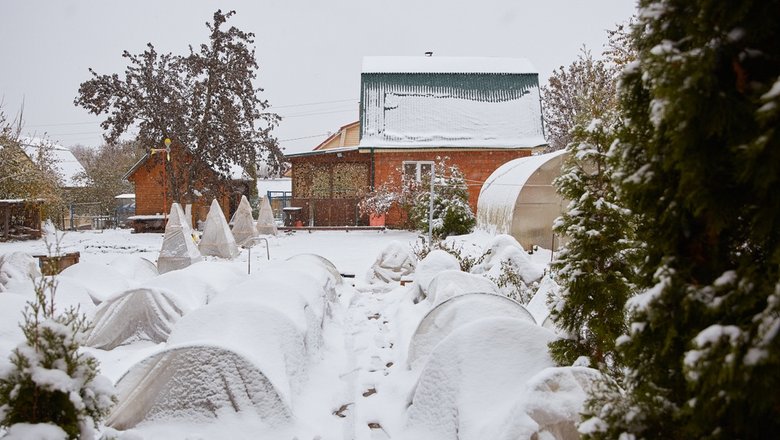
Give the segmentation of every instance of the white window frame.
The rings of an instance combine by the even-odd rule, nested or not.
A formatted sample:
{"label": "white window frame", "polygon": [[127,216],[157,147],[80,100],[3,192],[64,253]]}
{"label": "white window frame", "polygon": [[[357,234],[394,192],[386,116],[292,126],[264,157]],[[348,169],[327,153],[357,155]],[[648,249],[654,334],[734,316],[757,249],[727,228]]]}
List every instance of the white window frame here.
{"label": "white window frame", "polygon": [[403,161],[402,166],[402,172],[403,178],[410,174],[407,174],[406,169],[407,165],[416,165],[414,177],[416,182],[421,182],[423,173],[423,166],[428,166],[430,171],[433,167],[433,161]]}

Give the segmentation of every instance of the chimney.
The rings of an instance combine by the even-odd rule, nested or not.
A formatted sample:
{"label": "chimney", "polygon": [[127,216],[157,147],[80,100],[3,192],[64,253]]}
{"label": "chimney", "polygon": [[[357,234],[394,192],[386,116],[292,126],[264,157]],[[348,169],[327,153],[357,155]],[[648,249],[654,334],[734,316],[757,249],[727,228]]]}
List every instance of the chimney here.
{"label": "chimney", "polygon": [[431,51],[426,51],[425,54],[426,57],[431,57],[433,54],[433,52]]}

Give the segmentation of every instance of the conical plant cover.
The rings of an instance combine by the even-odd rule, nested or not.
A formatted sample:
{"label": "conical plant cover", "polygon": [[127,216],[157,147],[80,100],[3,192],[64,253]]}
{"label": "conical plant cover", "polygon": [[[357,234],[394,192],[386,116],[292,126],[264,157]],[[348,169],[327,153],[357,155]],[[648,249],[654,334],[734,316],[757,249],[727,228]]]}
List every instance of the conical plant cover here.
{"label": "conical plant cover", "polygon": [[192,237],[192,230],[184,219],[185,215],[181,207],[178,203],[172,203],[171,210],[166,226],[164,239],[157,262],[158,271],[160,274],[174,270],[181,269],[203,259]]}
{"label": "conical plant cover", "polygon": [[262,235],[277,235],[277,230],[275,220],[268,197],[262,197],[260,204],[260,209],[257,224],[257,232]]}
{"label": "conical plant cover", "polygon": [[239,253],[238,247],[223,213],[215,198],[212,203],[208,214],[199,246],[200,254],[220,257],[228,259],[235,258]]}
{"label": "conical plant cover", "polygon": [[231,231],[237,244],[241,245],[245,242],[259,235],[255,227],[251,207],[246,196],[242,196],[242,197],[236,212],[233,217],[233,225]]}

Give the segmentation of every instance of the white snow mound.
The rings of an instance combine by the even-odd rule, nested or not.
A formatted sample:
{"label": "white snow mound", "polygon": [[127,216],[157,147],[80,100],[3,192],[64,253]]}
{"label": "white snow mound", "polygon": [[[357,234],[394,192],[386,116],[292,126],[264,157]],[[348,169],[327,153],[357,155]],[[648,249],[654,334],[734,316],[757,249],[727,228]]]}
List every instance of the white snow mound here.
{"label": "white snow mound", "polygon": [[0,292],[13,291],[20,293],[27,292],[32,292],[34,288],[32,279],[42,276],[38,264],[38,260],[26,253],[18,251],[0,255]]}
{"label": "white snow mound", "polygon": [[300,390],[305,380],[306,352],[303,337],[290,320],[278,311],[253,302],[234,301],[207,305],[188,314],[179,321],[169,337],[169,348],[149,357],[132,367],[117,383],[119,403],[107,420],[107,425],[120,429],[127,429],[143,421],[182,421],[195,422],[211,420],[224,411],[235,412],[254,411],[266,424],[277,425],[287,422],[291,416],[291,394]]}
{"label": "white snow mound", "polygon": [[434,350],[436,346],[455,330],[470,323],[481,319],[493,317],[505,317],[514,318],[536,324],[530,313],[520,304],[505,296],[489,293],[466,293],[451,298],[441,303],[429,311],[421,320],[410,341],[407,363],[412,368],[418,368]]}
{"label": "white snow mound", "polygon": [[595,382],[601,379],[601,375],[597,370],[583,367],[555,367],[542,370],[528,381],[516,404],[506,416],[504,422],[494,425],[499,431],[484,437],[502,440],[511,440],[521,438],[552,438],[562,440],[576,440],[582,437],[576,428],[581,420],[580,414],[584,409],[584,404]]}
{"label": "white snow mound", "polygon": [[476,275],[456,270],[446,270],[436,275],[429,285],[427,299],[435,306],[455,296],[466,293],[475,293],[479,292],[500,294],[499,287],[491,280],[483,276]]}
{"label": "white snow mound", "polygon": [[554,366],[546,345],[555,338],[554,333],[526,321],[510,318],[485,318],[460,327],[437,346],[421,374],[414,393],[412,404],[407,411],[408,437],[435,439],[451,439],[474,440],[486,438],[481,433],[491,425],[490,415],[508,411],[507,405],[523,392],[526,381],[543,369]]}
{"label": "white snow mound", "polygon": [[93,327],[87,338],[86,345],[97,348],[108,350],[124,345],[139,341],[150,341],[156,343],[165,342],[175,324],[190,308],[186,301],[178,301],[175,294],[164,289],[148,288],[139,288],[126,291],[100,304],[92,321]]}
{"label": "white snow mound", "polygon": [[66,268],[57,276],[58,280],[64,281],[63,278],[69,278],[78,283],[82,284],[87,288],[95,303],[98,304],[118,293],[133,286],[126,276],[110,265],[96,262],[82,261]]}
{"label": "white snow mound", "polygon": [[504,234],[495,237],[488,245],[485,249],[486,256],[482,262],[472,268],[471,272],[475,274],[485,274],[494,279],[498,278],[501,273],[501,263],[506,262],[518,273],[522,280],[528,285],[542,278],[545,271],[545,265],[533,262],[527,253],[514,237]]}
{"label": "white snow mound", "polygon": [[460,264],[454,256],[440,249],[436,249],[431,252],[417,264],[417,268],[415,274],[415,281],[420,291],[423,295],[427,294],[429,286],[434,277],[439,273],[446,270],[460,270]]}
{"label": "white snow mound", "polygon": [[371,267],[367,275],[367,282],[372,283],[381,282],[385,283],[394,282],[398,282],[403,276],[408,275],[414,272],[416,260],[409,250],[408,245],[402,243],[398,241],[394,241],[382,250]]}

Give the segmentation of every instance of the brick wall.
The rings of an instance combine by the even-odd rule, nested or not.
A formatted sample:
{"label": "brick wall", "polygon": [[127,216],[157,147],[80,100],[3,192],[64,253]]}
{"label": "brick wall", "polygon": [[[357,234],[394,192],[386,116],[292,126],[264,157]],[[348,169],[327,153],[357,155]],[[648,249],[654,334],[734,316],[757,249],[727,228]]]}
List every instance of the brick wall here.
{"label": "brick wall", "polygon": [[[477,203],[480,191],[485,180],[501,165],[516,158],[528,156],[532,153],[530,149],[521,150],[437,151],[415,151],[375,152],[375,185],[378,186],[393,176],[396,183],[401,181],[400,169],[404,161],[418,161],[431,160],[436,161],[438,157],[449,157],[448,164],[457,165],[463,173],[468,185],[469,201],[472,211],[476,214]],[[405,213],[395,208],[386,217],[386,225],[391,226],[402,226],[405,220]]]}
{"label": "brick wall", "polygon": [[163,154],[152,155],[146,162],[138,167],[128,178],[135,186],[136,202],[136,215],[148,215],[168,213],[173,202],[179,202],[184,210],[184,204],[192,203],[193,226],[197,227],[197,222],[206,218],[212,199],[216,198],[227,220],[231,220],[231,205],[237,206],[242,193],[247,188],[238,188],[233,185],[218,181],[215,173],[206,171],[195,187],[207,187],[212,189],[212,195],[187,199],[174,200],[170,187],[175,179],[179,180],[178,185],[180,194],[186,194],[189,183],[186,177],[187,167],[192,166],[192,159],[189,154],[173,148],[171,155],[171,162],[173,169],[173,173],[167,172],[165,177],[169,185],[169,189],[166,195],[163,194]]}

